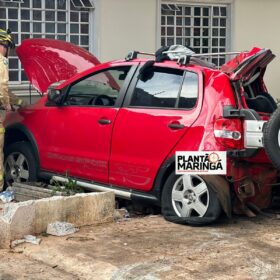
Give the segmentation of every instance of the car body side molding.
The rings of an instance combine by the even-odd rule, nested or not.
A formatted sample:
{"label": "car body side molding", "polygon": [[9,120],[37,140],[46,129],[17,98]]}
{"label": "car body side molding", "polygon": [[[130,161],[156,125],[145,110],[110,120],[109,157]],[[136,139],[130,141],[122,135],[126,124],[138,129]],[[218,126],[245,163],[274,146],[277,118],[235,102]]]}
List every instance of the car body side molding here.
{"label": "car body side molding", "polygon": [[[139,192],[129,189],[121,189],[116,186],[111,185],[107,185],[88,181],[77,178],[71,178],[76,181],[78,185],[85,189],[93,191],[113,191],[117,197],[128,199],[134,201],[140,202],[144,204],[151,205],[155,205],[159,206],[160,202],[158,198],[151,193],[145,193]],[[41,171],[39,174],[40,179],[41,178],[48,179],[52,179],[56,181],[65,182],[69,181],[67,180],[69,179],[64,176],[63,176],[50,172],[45,171]]]}

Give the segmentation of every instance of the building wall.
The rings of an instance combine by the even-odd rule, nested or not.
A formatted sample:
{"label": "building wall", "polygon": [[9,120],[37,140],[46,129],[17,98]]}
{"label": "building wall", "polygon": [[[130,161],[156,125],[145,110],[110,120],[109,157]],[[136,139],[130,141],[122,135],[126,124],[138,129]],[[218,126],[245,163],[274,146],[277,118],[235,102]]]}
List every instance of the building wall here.
{"label": "building wall", "polygon": [[[95,0],[95,9],[91,14],[95,19],[90,18],[90,35],[93,35],[89,42],[89,47],[98,57],[102,61],[124,58],[127,53],[131,50],[141,50],[149,52],[154,52],[160,44],[159,23],[160,3],[166,0]],[[178,0],[173,3],[189,3],[198,4],[213,3],[217,4],[232,3],[232,9],[231,50],[240,50],[249,49],[253,46],[257,46],[271,48],[277,57],[269,66],[265,78],[269,92],[276,98],[280,96],[278,89],[280,85],[280,81],[278,77],[280,66],[280,37],[277,32],[280,21],[279,15],[280,7],[280,0]],[[20,85],[11,83],[11,89],[15,88],[19,95],[27,95],[29,86],[24,84]],[[170,0],[167,2],[171,3],[174,1]]]}
{"label": "building wall", "polygon": [[[158,18],[159,8],[157,0],[96,0],[96,14],[95,25],[99,27],[95,35],[96,40],[95,44],[95,52],[102,61],[123,58],[129,50],[141,50],[153,52],[158,46],[159,35],[158,32]],[[269,91],[275,98],[280,97],[280,81],[278,77],[280,69],[280,37],[276,31],[280,23],[279,13],[280,9],[280,0],[234,0],[230,1],[210,0],[182,0],[180,1],[173,1],[179,3],[227,3],[232,2],[231,35],[231,50],[247,50],[254,46],[269,48],[277,55],[276,59],[269,65],[265,79]]]}
{"label": "building wall", "polygon": [[280,12],[280,1],[276,0],[235,0],[233,11],[233,21],[232,48],[235,50],[243,50],[249,49],[253,46],[257,46],[265,48],[270,48],[276,56],[276,57],[267,68],[265,79],[268,90],[275,98],[280,98],[280,38],[278,31],[280,23],[279,10]]}
{"label": "building wall", "polygon": [[154,52],[156,48],[157,32],[157,1],[155,0],[104,0],[97,0],[95,5],[96,11],[95,25],[99,26],[95,37],[97,40],[95,50],[101,61],[124,58],[130,50],[140,50]]}

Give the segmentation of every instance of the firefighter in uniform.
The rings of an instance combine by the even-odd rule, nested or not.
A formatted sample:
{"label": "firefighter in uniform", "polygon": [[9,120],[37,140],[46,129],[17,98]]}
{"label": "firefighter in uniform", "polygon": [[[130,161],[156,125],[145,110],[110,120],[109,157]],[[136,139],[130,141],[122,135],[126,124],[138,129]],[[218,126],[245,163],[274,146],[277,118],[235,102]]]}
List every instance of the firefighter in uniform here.
{"label": "firefighter in uniform", "polygon": [[0,29],[0,110],[0,166],[0,191],[4,190],[3,189],[4,183],[4,168],[3,164],[4,158],[3,150],[4,142],[4,133],[5,131],[3,126],[3,122],[5,118],[6,112],[12,109],[10,101],[8,86],[8,82],[9,78],[8,73],[8,57],[10,49],[15,47],[14,42],[9,30],[5,31],[5,30]]}

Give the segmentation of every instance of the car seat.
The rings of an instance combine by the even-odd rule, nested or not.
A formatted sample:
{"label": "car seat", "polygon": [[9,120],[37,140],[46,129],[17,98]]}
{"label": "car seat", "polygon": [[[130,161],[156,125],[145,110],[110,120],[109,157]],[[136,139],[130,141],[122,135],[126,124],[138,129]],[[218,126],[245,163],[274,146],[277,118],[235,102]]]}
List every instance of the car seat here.
{"label": "car seat", "polygon": [[253,109],[258,112],[272,113],[277,109],[277,105],[275,101],[269,93],[263,92],[264,93],[259,93],[256,97],[252,98],[246,98],[246,101],[248,108]]}

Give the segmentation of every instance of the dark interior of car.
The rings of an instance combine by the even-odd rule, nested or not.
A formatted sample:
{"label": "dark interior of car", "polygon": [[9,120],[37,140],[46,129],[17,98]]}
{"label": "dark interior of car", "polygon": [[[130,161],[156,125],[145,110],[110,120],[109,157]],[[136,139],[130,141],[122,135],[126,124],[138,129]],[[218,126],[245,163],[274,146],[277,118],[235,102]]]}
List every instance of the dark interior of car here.
{"label": "dark interior of car", "polygon": [[92,95],[79,93],[76,95],[72,95],[66,100],[64,104],[67,105],[86,106],[114,106],[116,99],[116,97],[111,97],[107,95],[101,94],[103,95]]}
{"label": "dark interior of car", "polygon": [[262,89],[261,84],[261,71],[257,70],[253,76],[246,82],[243,85],[245,92],[245,98],[248,108],[252,109],[258,112],[268,113],[272,113],[277,109],[277,105],[274,99],[268,92],[264,92]]}
{"label": "dark interior of car", "polygon": [[[178,97],[174,98],[168,97],[158,97],[147,92],[139,88],[136,88],[133,94],[133,96],[131,102],[131,106],[137,106],[161,108],[175,108]],[[190,109],[194,107],[197,101],[197,98],[190,98],[180,97],[179,100],[178,108],[186,109]]]}

